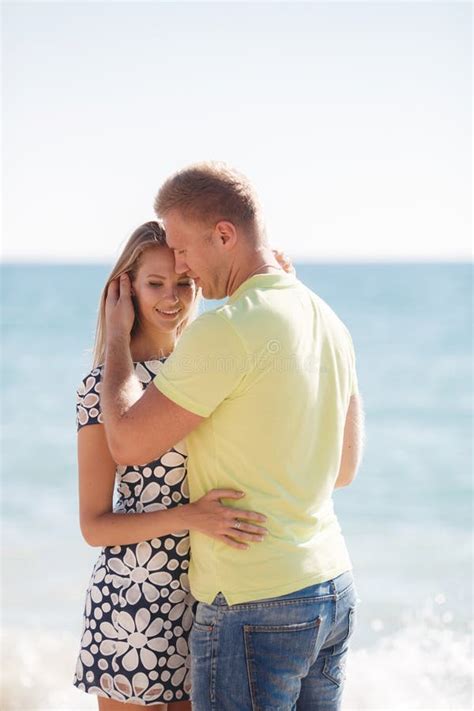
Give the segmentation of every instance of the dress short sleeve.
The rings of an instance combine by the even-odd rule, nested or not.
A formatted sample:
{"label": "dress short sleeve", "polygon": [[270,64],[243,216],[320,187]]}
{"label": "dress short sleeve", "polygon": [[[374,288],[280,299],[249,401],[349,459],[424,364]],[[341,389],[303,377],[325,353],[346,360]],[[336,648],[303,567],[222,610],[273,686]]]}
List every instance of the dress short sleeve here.
{"label": "dress short sleeve", "polygon": [[76,412],[76,422],[78,431],[84,426],[96,424],[103,424],[103,420],[100,405],[101,368],[95,368],[85,377],[77,389]]}

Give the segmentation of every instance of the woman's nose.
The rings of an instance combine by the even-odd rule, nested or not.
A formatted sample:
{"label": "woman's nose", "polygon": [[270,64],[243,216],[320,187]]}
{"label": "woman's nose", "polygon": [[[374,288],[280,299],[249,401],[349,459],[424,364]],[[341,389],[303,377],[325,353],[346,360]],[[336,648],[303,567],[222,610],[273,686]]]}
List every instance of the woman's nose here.
{"label": "woman's nose", "polygon": [[166,299],[170,301],[171,302],[176,302],[179,300],[178,293],[178,288],[176,284],[172,284],[174,285],[168,285],[165,289],[164,295]]}

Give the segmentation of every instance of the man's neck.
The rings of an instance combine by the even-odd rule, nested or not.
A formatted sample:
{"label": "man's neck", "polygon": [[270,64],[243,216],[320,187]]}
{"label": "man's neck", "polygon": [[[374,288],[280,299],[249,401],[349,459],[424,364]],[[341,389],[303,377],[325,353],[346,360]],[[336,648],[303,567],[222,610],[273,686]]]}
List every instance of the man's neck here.
{"label": "man's neck", "polygon": [[248,259],[236,269],[234,273],[229,275],[226,292],[229,297],[246,281],[253,276],[260,274],[283,272],[271,249],[267,248],[263,248],[252,253]]}

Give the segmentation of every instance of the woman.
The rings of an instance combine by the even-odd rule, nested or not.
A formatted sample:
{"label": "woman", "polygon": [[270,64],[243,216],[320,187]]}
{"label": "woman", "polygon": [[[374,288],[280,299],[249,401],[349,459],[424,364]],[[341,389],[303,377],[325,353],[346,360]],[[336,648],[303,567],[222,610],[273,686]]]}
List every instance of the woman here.
{"label": "woman", "polygon": [[[167,247],[163,229],[158,222],[149,222],[138,228],[128,241],[104,288],[100,304],[92,369],[78,389],[77,408],[80,520],[83,536],[90,545],[102,547],[87,590],[81,646],[73,683],[81,690],[98,696],[99,711],[118,711],[125,702],[130,709],[144,705],[160,711],[190,711],[190,666],[187,639],[192,623],[194,600],[190,594],[187,573],[189,562],[189,514],[193,511],[193,528],[238,548],[262,540],[267,530],[260,525],[266,518],[256,513],[227,508],[220,503],[220,498],[239,499],[243,492],[214,490],[190,505],[186,482],[186,451],[183,443],[178,444],[159,459],[141,466],[116,466],[108,449],[100,407],[100,385],[105,343],[105,298],[110,282],[126,272],[130,276],[136,316],[131,336],[131,350],[137,376],[145,388],[174,347],[180,332],[196,315],[199,297],[194,280],[175,273],[173,252]],[[232,527],[236,514],[246,520],[238,531]],[[276,253],[282,265],[288,266],[283,256]]]}

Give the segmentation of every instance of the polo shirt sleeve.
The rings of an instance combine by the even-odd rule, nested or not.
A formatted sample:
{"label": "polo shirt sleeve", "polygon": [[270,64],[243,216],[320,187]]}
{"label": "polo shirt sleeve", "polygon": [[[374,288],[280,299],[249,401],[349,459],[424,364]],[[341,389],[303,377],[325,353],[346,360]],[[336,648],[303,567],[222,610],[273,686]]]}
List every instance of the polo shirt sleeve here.
{"label": "polo shirt sleeve", "polygon": [[350,355],[350,366],[351,386],[350,395],[358,395],[359,393],[358,379],[356,367],[356,362],[355,351],[352,339],[349,333]]}
{"label": "polo shirt sleeve", "polygon": [[153,381],[158,390],[175,403],[187,410],[203,417],[207,417],[227,398],[234,392],[245,376],[247,359],[245,349],[238,334],[226,318],[215,312],[209,312],[202,315],[186,328],[180,337],[174,352],[170,355]]}

